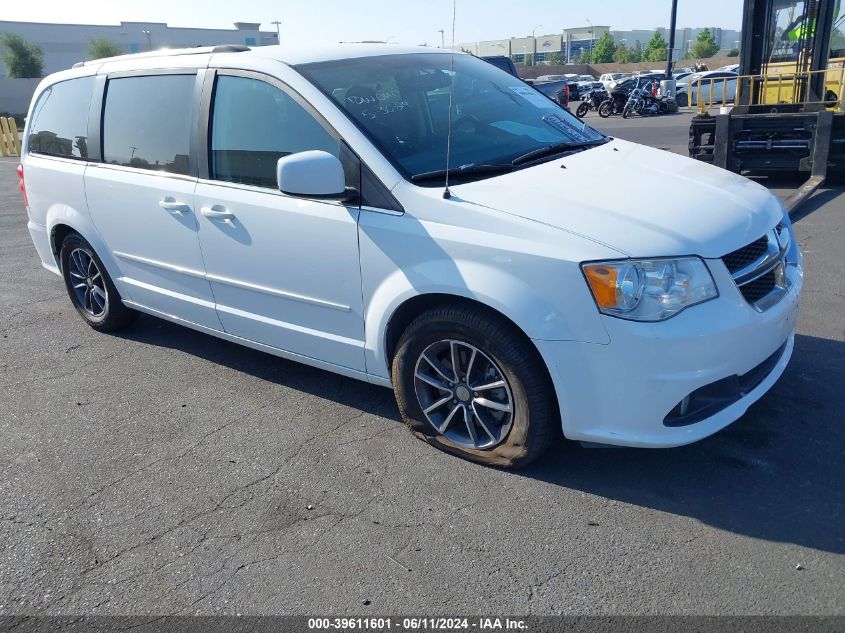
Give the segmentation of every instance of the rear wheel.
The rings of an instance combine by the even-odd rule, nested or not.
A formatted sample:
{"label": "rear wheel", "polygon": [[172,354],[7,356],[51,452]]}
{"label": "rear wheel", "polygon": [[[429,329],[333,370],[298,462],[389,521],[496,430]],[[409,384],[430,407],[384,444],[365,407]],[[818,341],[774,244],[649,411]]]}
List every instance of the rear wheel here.
{"label": "rear wheel", "polygon": [[76,233],[71,233],[63,241],[60,252],[61,270],[70,299],[77,311],[90,326],[100,331],[115,331],[123,328],[132,323],[137,317],[137,312],[124,306],[121,298],[99,257],[89,243]]}
{"label": "rear wheel", "polygon": [[511,468],[523,467],[541,455],[556,436],[559,418],[553,388],[541,358],[528,340],[508,322],[493,313],[473,306],[454,305],[436,308],[422,314],[408,326],[400,340],[392,365],[392,378],[400,410],[407,425],[419,438],[440,449],[479,463]]}
{"label": "rear wheel", "polygon": [[689,104],[689,99],[686,93],[677,94],[675,99],[678,106],[681,107],[687,107]]}
{"label": "rear wheel", "polygon": [[589,109],[589,104],[583,101],[578,107],[576,111],[576,115],[578,118],[582,118],[588,113]]}
{"label": "rear wheel", "polygon": [[609,118],[613,113],[613,101],[609,99],[601,103],[598,110],[598,114],[603,118]]}

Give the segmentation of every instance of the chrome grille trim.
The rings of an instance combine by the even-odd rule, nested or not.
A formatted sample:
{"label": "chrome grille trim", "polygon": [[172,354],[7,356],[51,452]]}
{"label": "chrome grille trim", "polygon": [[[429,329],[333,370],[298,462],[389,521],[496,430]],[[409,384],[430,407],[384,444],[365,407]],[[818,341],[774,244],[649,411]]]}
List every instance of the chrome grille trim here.
{"label": "chrome grille trim", "polygon": [[[786,257],[791,245],[790,231],[784,223],[779,223],[776,227],[768,231],[765,235],[746,246],[721,258],[740,292],[752,307],[759,312],[767,310],[779,301],[787,292],[790,284],[785,273],[785,267],[788,263]],[[731,271],[731,264],[737,261],[742,261],[746,253],[759,251],[763,237],[766,241],[765,252],[753,261],[736,270]],[[774,275],[775,280],[771,290],[763,296],[759,296],[759,284],[754,284],[768,275]]]}

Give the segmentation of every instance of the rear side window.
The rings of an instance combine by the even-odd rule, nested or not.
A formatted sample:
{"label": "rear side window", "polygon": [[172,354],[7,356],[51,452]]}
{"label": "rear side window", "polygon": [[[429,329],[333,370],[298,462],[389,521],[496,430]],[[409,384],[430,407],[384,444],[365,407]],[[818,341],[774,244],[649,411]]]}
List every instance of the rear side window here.
{"label": "rear side window", "polygon": [[90,76],[65,81],[54,84],[42,92],[33,111],[28,140],[28,149],[32,153],[86,160],[88,156],[87,139],[88,115],[94,87],[95,78]]}
{"label": "rear side window", "polygon": [[103,118],[103,160],[107,163],[180,174],[188,174],[192,115],[194,104],[195,75],[164,75],[129,77],[114,79],[108,81]]}
{"label": "rear side window", "polygon": [[210,146],[210,168],[213,179],[276,189],[276,163],[280,157],[307,150],[324,150],[338,157],[339,144],[312,115],[287,93],[268,83],[250,78],[223,75],[217,78],[213,107]]}

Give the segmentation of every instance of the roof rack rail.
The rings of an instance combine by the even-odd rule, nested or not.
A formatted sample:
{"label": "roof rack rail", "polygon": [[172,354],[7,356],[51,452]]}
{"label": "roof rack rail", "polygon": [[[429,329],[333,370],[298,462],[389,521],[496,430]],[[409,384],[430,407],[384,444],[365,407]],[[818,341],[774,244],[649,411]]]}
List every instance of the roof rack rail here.
{"label": "roof rack rail", "polygon": [[249,46],[241,45],[225,44],[227,45],[218,45],[214,47],[211,51],[212,53],[235,52],[243,52],[251,50]]}
{"label": "roof rack rail", "polygon": [[101,63],[126,59],[140,59],[156,57],[163,57],[204,54],[213,53],[236,52],[243,52],[251,50],[249,46],[234,44],[224,44],[226,45],[206,46],[201,46],[190,48],[164,49],[123,55],[93,60],[82,61],[76,63],[71,67],[76,68],[96,63]]}

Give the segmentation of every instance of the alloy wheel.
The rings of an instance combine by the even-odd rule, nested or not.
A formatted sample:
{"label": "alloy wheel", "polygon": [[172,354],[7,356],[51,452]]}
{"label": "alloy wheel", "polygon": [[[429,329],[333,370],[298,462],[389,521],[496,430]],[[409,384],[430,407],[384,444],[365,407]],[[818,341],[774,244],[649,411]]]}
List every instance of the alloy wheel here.
{"label": "alloy wheel", "polygon": [[72,250],[68,259],[70,283],[77,303],[86,313],[95,318],[100,318],[106,313],[108,306],[108,294],[104,278],[93,257],[89,252],[81,248]]}
{"label": "alloy wheel", "polygon": [[502,371],[494,361],[477,347],[462,341],[449,339],[435,342],[425,348],[416,362],[414,381],[417,399],[427,420],[436,431],[461,447],[476,449],[489,449],[501,443],[507,436],[513,423],[514,409],[511,391]]}

